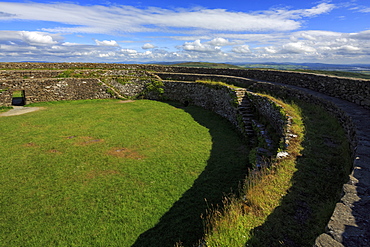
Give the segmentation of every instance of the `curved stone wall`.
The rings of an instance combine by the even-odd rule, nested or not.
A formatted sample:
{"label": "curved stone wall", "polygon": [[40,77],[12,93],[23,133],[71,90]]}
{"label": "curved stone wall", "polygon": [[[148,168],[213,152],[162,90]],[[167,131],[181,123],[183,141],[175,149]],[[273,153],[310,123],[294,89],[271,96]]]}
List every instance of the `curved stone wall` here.
{"label": "curved stone wall", "polygon": [[6,70],[13,69],[18,69],[22,70],[29,69],[60,69],[64,70],[69,69],[102,69],[131,70],[143,70],[159,72],[163,72],[199,74],[222,75],[226,75],[280,83],[308,88],[321,93],[346,100],[370,109],[370,80],[344,78],[322,75],[296,72],[269,70],[247,69],[222,69],[200,68],[176,67],[152,65],[118,64],[94,63],[0,63],[0,69]]}
{"label": "curved stone wall", "polygon": [[370,111],[356,104],[308,89],[276,82],[266,82],[233,76],[194,74],[189,75],[182,73],[156,73],[163,78],[172,79],[178,78],[184,80],[213,80],[234,83],[254,91],[267,92],[272,95],[283,98],[289,98],[291,97],[301,99],[307,102],[321,106],[338,118],[346,132],[347,137],[350,143],[353,157],[353,169],[349,177],[349,182],[343,185],[343,194],[336,206],[332,216],[327,226],[327,232],[320,235],[316,240],[315,246],[321,247],[338,246],[349,246],[354,247],[370,245],[370,202]]}
{"label": "curved stone wall", "polygon": [[360,79],[341,78],[330,76],[305,73],[283,71],[267,70],[257,70],[253,69],[249,70],[237,69],[218,69],[198,68],[176,67],[165,67],[153,67],[150,68],[158,72],[166,72],[195,74],[226,75],[247,78],[256,80],[274,82],[297,86],[310,89],[331,96],[349,101],[364,107],[370,110],[370,80]]}

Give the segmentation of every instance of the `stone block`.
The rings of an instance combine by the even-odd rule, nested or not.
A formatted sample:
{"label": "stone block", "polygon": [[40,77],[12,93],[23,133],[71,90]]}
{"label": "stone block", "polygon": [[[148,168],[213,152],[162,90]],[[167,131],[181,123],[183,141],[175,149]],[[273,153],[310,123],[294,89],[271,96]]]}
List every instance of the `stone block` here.
{"label": "stone block", "polygon": [[314,245],[314,247],[344,247],[344,245],[335,240],[330,236],[329,235],[324,233],[325,234],[321,234],[318,238],[317,237]]}

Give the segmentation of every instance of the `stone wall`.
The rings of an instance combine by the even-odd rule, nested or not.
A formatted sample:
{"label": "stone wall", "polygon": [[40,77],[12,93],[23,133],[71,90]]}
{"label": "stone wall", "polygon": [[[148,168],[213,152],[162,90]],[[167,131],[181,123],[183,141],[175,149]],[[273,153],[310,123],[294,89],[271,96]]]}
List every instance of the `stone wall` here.
{"label": "stone wall", "polygon": [[[278,139],[274,141],[267,133],[266,128],[259,124],[255,127],[260,131],[254,131],[254,135],[261,136],[267,146],[262,146],[268,149],[270,159],[279,146],[280,142],[290,138],[288,135],[288,120],[284,110],[273,101],[266,97],[250,92],[243,88],[238,88],[220,85],[216,85],[200,82],[172,81],[164,81],[164,93],[150,98],[159,100],[163,99],[177,101],[186,105],[195,105],[214,112],[225,118],[232,123],[241,134],[246,135],[245,129],[250,121],[257,123],[257,119],[263,119],[273,128]],[[245,112],[246,103],[254,110]],[[257,146],[262,143],[256,143]]]}
{"label": "stone wall", "polygon": [[20,79],[24,79],[31,78],[31,79],[36,78],[52,78],[56,77],[64,71],[61,70],[0,70],[0,80]]}
{"label": "stone wall", "polygon": [[145,70],[159,72],[187,73],[196,74],[202,74],[225,75],[240,77],[273,82],[276,82],[308,88],[321,93],[346,100],[370,109],[370,80],[342,78],[330,76],[296,72],[250,69],[222,69],[200,68],[176,67],[152,65],[118,64],[96,63],[0,63],[0,69],[56,69],[106,69],[139,70]]}
{"label": "stone wall", "polygon": [[55,64],[57,68],[46,70],[43,66],[41,70],[36,65],[43,65],[49,68],[50,64],[32,64],[25,63],[24,66],[29,65],[33,69],[25,70],[23,66],[21,70],[0,70],[0,105],[9,106],[12,100],[12,91],[17,90],[25,90],[26,104],[30,103],[44,101],[69,100],[88,99],[95,99],[108,98],[112,97],[108,92],[122,98],[134,98],[142,94],[145,90],[147,85],[157,79],[154,75],[144,70],[123,66],[118,69],[113,70],[98,68],[83,69],[66,66],[66,69],[58,69],[58,66],[63,68],[65,64]]}
{"label": "stone wall", "polygon": [[266,97],[256,94],[252,93],[248,93],[247,96],[250,100],[254,107],[262,117],[266,120],[267,120],[270,125],[275,131],[277,135],[281,137],[285,137],[286,135],[288,120],[285,112],[283,108],[275,103],[275,102]]}
{"label": "stone wall", "polygon": [[229,120],[234,126],[238,125],[236,113],[237,113],[236,94],[232,88],[224,86],[218,86],[208,85],[204,83],[198,83],[186,82],[174,81],[168,82],[164,82],[164,93],[160,97],[169,100],[177,101],[186,104],[195,105],[214,112]]}
{"label": "stone wall", "polygon": [[[287,99],[292,98],[297,98],[315,105],[319,105],[335,116],[341,123],[345,131],[350,144],[354,161],[353,164],[353,169],[350,174],[348,183],[344,184],[342,197],[336,206],[332,216],[327,226],[327,232],[320,235],[316,240],[315,246],[319,247],[340,246],[368,246],[370,237],[369,227],[370,217],[368,213],[370,209],[369,199],[370,193],[370,172],[369,165],[370,141],[368,131],[370,130],[368,124],[370,120],[370,112],[358,105],[304,88],[278,83],[258,81],[249,79],[218,75],[204,75],[200,74],[196,75],[192,74],[188,76],[186,74],[170,73],[157,73],[161,78],[172,79],[178,78],[184,80],[213,80],[227,82],[232,82],[256,92],[266,92],[276,97]],[[271,122],[275,121],[272,113],[270,118],[266,118]],[[258,108],[262,108],[268,106],[268,104],[264,104]],[[258,101],[257,99],[253,99],[255,105]]]}
{"label": "stone wall", "polygon": [[222,75],[226,75],[264,81],[275,82],[298,86],[311,89],[315,91],[323,93],[327,95],[347,100],[364,107],[370,110],[370,80],[360,79],[341,78],[330,76],[305,73],[268,70],[259,70],[225,69],[190,68],[183,67],[152,67],[152,69],[158,72],[186,73],[197,74]]}
{"label": "stone wall", "polygon": [[0,82],[0,89],[5,90],[0,93],[0,105],[7,106],[11,106],[12,92],[18,90],[24,90],[25,94],[26,104],[38,102],[50,101],[67,100],[94,99],[104,99],[114,97],[106,91],[109,89],[103,85],[99,79],[88,78],[82,79],[75,78],[57,79],[49,78],[51,79],[24,79],[2,80]]}

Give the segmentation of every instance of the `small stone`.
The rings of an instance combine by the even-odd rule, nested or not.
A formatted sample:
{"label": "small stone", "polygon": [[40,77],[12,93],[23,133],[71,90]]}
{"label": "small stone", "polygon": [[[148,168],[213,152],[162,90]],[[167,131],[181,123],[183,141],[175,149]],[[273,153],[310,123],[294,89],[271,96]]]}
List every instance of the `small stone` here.
{"label": "small stone", "polygon": [[322,234],[316,239],[314,247],[344,247],[343,245],[335,240],[330,236],[329,235],[324,233],[325,234]]}
{"label": "small stone", "polygon": [[277,153],[276,157],[279,159],[284,158],[290,155],[288,154],[290,153],[283,151],[285,152],[281,152]]}

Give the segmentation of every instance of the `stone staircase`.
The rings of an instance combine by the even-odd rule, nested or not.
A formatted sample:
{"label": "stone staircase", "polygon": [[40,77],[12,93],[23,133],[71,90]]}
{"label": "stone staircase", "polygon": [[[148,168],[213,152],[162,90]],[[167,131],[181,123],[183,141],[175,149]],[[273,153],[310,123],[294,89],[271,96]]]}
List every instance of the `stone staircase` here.
{"label": "stone staircase", "polygon": [[244,89],[240,88],[235,91],[237,97],[238,105],[237,109],[239,114],[242,118],[243,128],[242,132],[244,132],[247,136],[251,136],[255,135],[253,127],[254,111],[253,107],[250,101],[247,96],[246,97],[247,91]]}
{"label": "stone staircase", "polygon": [[257,121],[256,111],[255,107],[247,95],[247,89],[240,88],[235,91],[237,97],[238,105],[237,109],[238,113],[241,117],[242,123],[242,132],[247,136],[250,141],[250,144],[254,147],[256,147],[256,158],[255,165],[257,169],[261,168],[263,166],[269,166],[269,162],[266,160],[269,160],[273,154],[274,150],[274,144],[267,131],[266,126]]}

